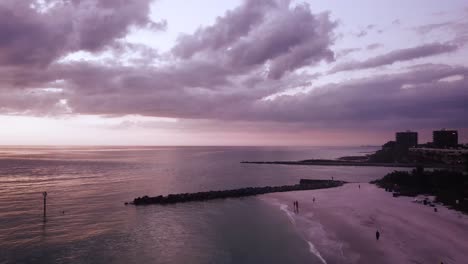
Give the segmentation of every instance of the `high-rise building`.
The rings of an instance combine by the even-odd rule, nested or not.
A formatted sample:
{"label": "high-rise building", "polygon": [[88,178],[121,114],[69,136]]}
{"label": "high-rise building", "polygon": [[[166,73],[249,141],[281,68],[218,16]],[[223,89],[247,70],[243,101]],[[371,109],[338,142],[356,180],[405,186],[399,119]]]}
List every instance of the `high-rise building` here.
{"label": "high-rise building", "polygon": [[457,147],[458,145],[458,132],[455,130],[449,130],[441,129],[443,130],[433,131],[433,143],[435,147],[440,148],[448,148]]}
{"label": "high-rise building", "polygon": [[397,132],[396,135],[396,145],[400,147],[410,148],[413,147],[417,147],[418,143],[418,134],[417,132],[407,131],[405,132]]}

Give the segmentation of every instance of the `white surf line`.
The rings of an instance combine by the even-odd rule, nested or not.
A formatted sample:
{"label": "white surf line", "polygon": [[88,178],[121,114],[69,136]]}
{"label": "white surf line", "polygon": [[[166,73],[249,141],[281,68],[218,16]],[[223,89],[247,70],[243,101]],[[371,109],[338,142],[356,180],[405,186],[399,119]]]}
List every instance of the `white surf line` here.
{"label": "white surf line", "polygon": [[286,214],[291,222],[291,224],[292,222],[295,226],[296,224],[293,214],[290,210],[286,209],[288,208],[288,205],[279,203],[280,207],[281,210],[286,213]]}
{"label": "white surf line", "polygon": [[[294,214],[292,211],[288,210],[288,205],[286,204],[281,203],[276,199],[263,199],[264,201],[269,202],[279,207],[281,211],[285,212],[288,217],[288,218],[293,225],[297,228],[295,219]],[[309,247],[309,252],[310,252],[320,260],[323,264],[327,264],[326,260],[324,259],[313,243],[307,240],[301,235],[302,238],[308,243]]]}
{"label": "white surf line", "polygon": [[[322,257],[320,253],[317,249],[313,243],[303,238],[308,244],[309,246],[309,251],[320,260],[323,264],[327,264],[326,260]],[[296,225],[296,221],[293,212],[292,212],[286,208],[288,208],[288,205],[277,202],[280,206],[280,209],[285,212],[288,217],[295,227]]]}
{"label": "white surf line", "polygon": [[322,261],[322,263],[327,264],[326,260],[322,257],[320,253],[313,244],[309,241],[306,242],[309,244],[309,248],[310,252]]}

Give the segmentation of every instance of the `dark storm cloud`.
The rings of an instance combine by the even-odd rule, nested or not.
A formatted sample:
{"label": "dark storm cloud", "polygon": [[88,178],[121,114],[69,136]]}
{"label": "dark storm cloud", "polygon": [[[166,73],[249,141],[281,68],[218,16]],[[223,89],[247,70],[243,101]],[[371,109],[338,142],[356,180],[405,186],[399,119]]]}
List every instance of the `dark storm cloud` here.
{"label": "dark storm cloud", "polygon": [[373,68],[385,65],[389,65],[396,62],[407,61],[411,60],[445,53],[452,52],[458,49],[458,46],[453,44],[447,43],[432,43],[410,48],[402,49],[397,50],[362,61],[349,62],[345,63],[338,64],[331,72],[335,72]]}
{"label": "dark storm cloud", "polygon": [[43,12],[39,8],[37,2],[32,0],[5,0],[0,2],[0,65],[47,65],[62,56],[74,51],[84,50],[94,52],[102,49],[116,39],[124,36],[132,25],[158,28],[157,24],[148,19],[149,5],[150,0],[129,1],[117,0],[68,0],[46,1],[51,7]]}

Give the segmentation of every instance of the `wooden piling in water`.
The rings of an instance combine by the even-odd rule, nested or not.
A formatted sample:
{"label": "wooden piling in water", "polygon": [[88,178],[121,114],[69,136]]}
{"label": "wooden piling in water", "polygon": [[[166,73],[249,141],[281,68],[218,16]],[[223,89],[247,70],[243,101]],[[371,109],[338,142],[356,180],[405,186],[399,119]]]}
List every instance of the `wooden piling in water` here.
{"label": "wooden piling in water", "polygon": [[45,222],[46,220],[46,202],[47,192],[43,192],[43,216]]}

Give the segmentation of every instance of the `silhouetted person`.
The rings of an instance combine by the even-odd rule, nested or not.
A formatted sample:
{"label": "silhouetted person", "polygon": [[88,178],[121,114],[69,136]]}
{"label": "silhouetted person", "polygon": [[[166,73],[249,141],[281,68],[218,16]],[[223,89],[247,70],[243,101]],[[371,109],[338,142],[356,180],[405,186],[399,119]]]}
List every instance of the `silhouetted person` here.
{"label": "silhouetted person", "polygon": [[378,230],[376,232],[376,240],[379,240],[380,236],[380,234]]}
{"label": "silhouetted person", "polygon": [[358,186],[359,190],[360,188],[360,183]]}
{"label": "silhouetted person", "polygon": [[315,203],[315,197],[313,197],[313,203]]}
{"label": "silhouetted person", "polygon": [[298,201],[296,201],[296,205],[297,209],[296,207],[297,213],[299,213],[299,208]]}

